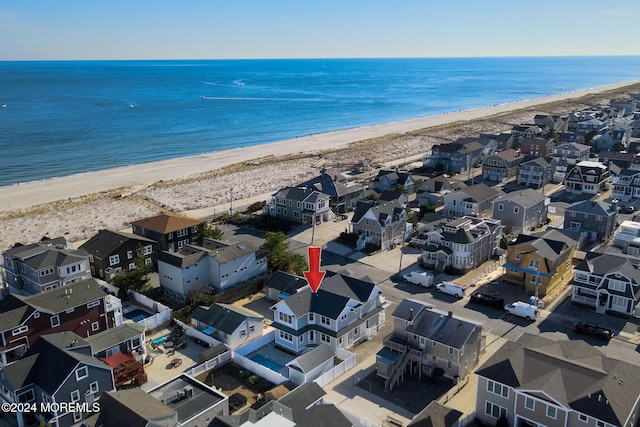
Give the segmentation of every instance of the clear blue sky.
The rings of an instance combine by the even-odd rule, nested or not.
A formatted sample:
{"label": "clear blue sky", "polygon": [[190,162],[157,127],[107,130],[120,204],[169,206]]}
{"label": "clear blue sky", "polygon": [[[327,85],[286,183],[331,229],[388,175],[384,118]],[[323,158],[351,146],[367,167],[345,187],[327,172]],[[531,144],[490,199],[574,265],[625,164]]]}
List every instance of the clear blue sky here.
{"label": "clear blue sky", "polygon": [[640,1],[568,0],[323,0],[0,0],[0,60],[63,59],[175,59],[374,57],[552,56],[558,55],[640,55],[639,35]]}

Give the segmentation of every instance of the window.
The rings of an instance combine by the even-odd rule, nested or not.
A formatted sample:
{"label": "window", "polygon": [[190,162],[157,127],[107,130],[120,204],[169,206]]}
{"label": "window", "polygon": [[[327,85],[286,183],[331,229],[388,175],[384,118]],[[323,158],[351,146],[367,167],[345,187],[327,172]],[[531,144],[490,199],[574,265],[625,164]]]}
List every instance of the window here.
{"label": "window", "polygon": [[533,398],[529,397],[525,397],[524,407],[527,409],[532,410],[532,412],[535,408],[535,402]]}
{"label": "window", "polygon": [[251,325],[249,329],[249,331],[250,333],[254,333],[255,331],[255,325]]}
{"label": "window", "polygon": [[74,411],[76,412],[73,412],[73,418],[74,422],[79,422],[82,418],[82,412],[78,411]]}
{"label": "window", "polygon": [[452,363],[453,362],[449,361],[447,363],[447,368],[450,369],[452,368]]}
{"label": "window", "polygon": [[246,329],[244,329],[240,331],[240,337],[245,337],[246,335]]}
{"label": "window", "polygon": [[127,259],[132,259],[133,257],[133,253],[130,249],[128,252],[127,250]]}
{"label": "window", "polygon": [[88,368],[85,366],[83,366],[81,367],[75,371],[76,380],[78,381],[83,379],[87,377],[88,375]]}
{"label": "window", "polygon": [[507,387],[499,383],[489,380],[487,384],[487,391],[503,397],[506,398],[509,396]]}
{"label": "window", "polygon": [[75,390],[70,393],[70,397],[72,402],[76,402],[80,400],[80,395],[79,390]]}
{"label": "window", "polygon": [[331,319],[325,316],[321,316],[320,318],[320,322],[325,325],[331,325]]}
{"label": "window", "polygon": [[548,417],[552,419],[556,419],[557,413],[557,408],[553,406],[549,405],[548,404],[546,411],[547,418]]}
{"label": "window", "polygon": [[515,259],[518,260],[520,260],[520,253],[516,253],[515,255]]}
{"label": "window", "polygon": [[174,235],[173,232],[171,232],[167,234],[167,238],[169,239],[173,239]]}
{"label": "window", "polygon": [[506,417],[507,416],[507,412],[506,408],[501,407],[492,403],[493,402],[486,401],[485,410],[486,415],[488,415],[494,418],[498,419],[502,417]]}
{"label": "window", "polygon": [[531,259],[529,261],[529,267],[530,269],[534,269],[537,271],[539,267],[539,260]]}
{"label": "window", "polygon": [[51,267],[51,268],[44,269],[40,271],[40,276],[44,276],[48,275],[53,274],[54,270],[55,269]]}
{"label": "window", "polygon": [[583,414],[579,414],[579,420],[582,422],[586,422],[584,423],[588,422],[588,416],[587,416]]}
{"label": "window", "polygon": [[300,212],[298,211],[293,211],[293,217],[296,218],[300,218]]}
{"label": "window", "polygon": [[315,321],[314,318],[314,313],[309,313],[308,315],[308,319],[309,323],[313,323]]}
{"label": "window", "polygon": [[30,389],[30,390],[27,391],[23,393],[17,395],[18,399],[18,402],[22,403],[29,402],[35,400],[35,395],[34,391]]}
{"label": "window", "polygon": [[96,300],[91,302],[90,301],[87,305],[88,310],[89,309],[100,305],[100,300]]}
{"label": "window", "polygon": [[501,203],[499,204],[498,205],[498,211],[503,211],[504,207],[505,206]]}
{"label": "window", "polygon": [[603,421],[597,420],[596,422],[596,426],[599,427],[605,427],[605,423]]}
{"label": "window", "polygon": [[109,257],[109,265],[111,266],[116,265],[120,262],[118,253]]}
{"label": "window", "polygon": [[151,265],[152,263],[152,262],[151,258],[147,258],[144,260],[144,264],[147,265]]}
{"label": "window", "polygon": [[608,286],[609,289],[615,291],[624,292],[626,288],[626,283],[622,281],[619,280],[609,279]]}
{"label": "window", "polygon": [[[192,233],[198,233],[199,229],[199,227],[197,226],[192,226],[191,231],[192,229]],[[148,247],[151,248],[151,246]],[[149,253],[151,253],[150,251]],[[146,252],[145,254],[147,254]],[[146,248],[145,249],[146,251]]]}
{"label": "window", "polygon": [[33,314],[33,318],[36,319],[38,319],[40,317],[40,313],[37,311],[36,310]]}
{"label": "window", "polygon": [[99,323],[98,321],[91,323],[91,327],[92,331],[97,331],[99,328]]}
{"label": "window", "polygon": [[292,322],[292,316],[282,312],[279,312],[279,320],[285,323],[289,323],[290,325]]}
{"label": "window", "polygon": [[54,328],[60,325],[59,315],[55,315],[51,317],[50,320],[51,327]]}
{"label": "window", "polygon": [[450,355],[453,355],[454,354],[453,347],[449,347],[449,348],[448,350]]}
{"label": "window", "polygon": [[320,333],[320,340],[323,342],[331,344],[331,337],[323,333]]}
{"label": "window", "polygon": [[144,247],[143,251],[143,255],[148,255],[152,253],[152,245],[148,245]]}
{"label": "window", "polygon": [[182,229],[177,231],[177,237],[184,237],[188,235],[188,229]]}
{"label": "window", "polygon": [[131,270],[137,269],[136,268],[136,264],[134,263],[130,263],[128,267],[130,271]]}
{"label": "window", "polygon": [[65,312],[66,314],[70,314],[70,313],[74,312],[75,308],[71,307],[73,308],[66,309]]}
{"label": "window", "polygon": [[90,383],[90,389],[91,393],[97,393],[99,390],[99,383],[97,381]]}
{"label": "window", "polygon": [[279,331],[279,334],[281,338],[290,342],[293,342],[293,339],[291,334],[283,331]]}
{"label": "window", "polygon": [[514,206],[514,210],[513,208],[514,213],[517,213],[515,214],[519,213],[519,206]]}

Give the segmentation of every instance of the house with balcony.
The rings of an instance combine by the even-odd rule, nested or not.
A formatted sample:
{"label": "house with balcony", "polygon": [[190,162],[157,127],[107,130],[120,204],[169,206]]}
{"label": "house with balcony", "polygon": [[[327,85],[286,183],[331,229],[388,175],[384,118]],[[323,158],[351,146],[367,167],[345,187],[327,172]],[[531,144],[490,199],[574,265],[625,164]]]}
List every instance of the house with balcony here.
{"label": "house with balcony", "polygon": [[580,121],[575,124],[575,132],[578,136],[582,138],[588,133],[596,133],[600,131],[605,126],[605,122],[597,118],[592,118]]}
{"label": "house with balcony", "polygon": [[493,200],[503,194],[503,192],[488,186],[482,182],[444,195],[444,205],[443,214],[448,217],[458,218],[464,216],[483,216],[490,213]]}
{"label": "house with balcony", "polygon": [[247,242],[227,243],[209,238],[204,238],[202,245],[189,244],[185,246],[178,252],[162,251],[158,257],[158,272],[160,284],[165,294],[181,301],[186,301],[188,293],[192,290],[212,293],[221,291],[264,275],[267,271],[267,255]]}
{"label": "house with balcony", "polygon": [[202,221],[183,215],[171,212],[167,212],[163,214],[133,222],[132,225],[133,234],[147,238],[158,242],[158,247],[159,251],[175,251],[179,250],[184,246],[198,240],[201,236],[200,225]]}
{"label": "house with balcony", "polygon": [[495,255],[504,230],[500,220],[465,216],[449,222],[440,222],[437,227],[430,231],[423,232],[427,242],[423,247],[421,262],[427,268],[442,271],[450,269],[460,272],[467,272],[477,267]]}
{"label": "house with balcony", "polygon": [[109,281],[119,273],[137,269],[136,260],[140,259],[144,264],[155,270],[157,266],[158,243],[154,240],[129,233],[109,231],[103,229],[79,247],[89,254],[91,273],[96,278]]}
{"label": "house with balcony", "polygon": [[579,231],[585,235],[589,241],[602,241],[613,233],[617,219],[617,203],[610,203],[599,201],[587,201],[578,202],[566,208],[564,215],[564,229]]}
{"label": "house with balcony", "polygon": [[220,341],[231,348],[235,348],[255,339],[263,335],[263,317],[245,309],[227,304],[217,303],[207,307],[201,306],[196,308],[191,315],[191,322],[192,326],[204,333]]}
{"label": "house with balcony", "polygon": [[330,173],[324,168],[320,170],[320,175],[302,183],[296,187],[301,188],[314,189],[329,196],[329,205],[334,213],[343,213],[353,210],[359,200],[363,200],[365,196],[364,188],[358,184],[350,183],[345,179],[336,173]]}
{"label": "house with balcony", "polygon": [[430,152],[426,153],[423,158],[423,167],[433,169],[439,169],[460,173],[466,172],[471,168],[476,167],[480,161],[488,152],[485,146],[480,142],[472,138],[460,138],[456,142],[434,145]]}
{"label": "house with balcony", "polygon": [[619,174],[618,174],[612,178],[611,189],[611,199],[617,200],[621,202],[634,204],[633,203],[640,199],[640,170],[632,169],[622,169]]}
{"label": "house with balcony", "polygon": [[[3,402],[16,403],[50,404],[54,402],[73,402],[79,404],[87,404],[88,408],[97,403],[104,392],[115,390],[112,370],[107,364],[92,356],[90,347],[82,343],[76,334],[57,333],[41,336],[21,359],[2,368],[0,379],[1,398]],[[60,427],[77,426],[93,414],[94,410],[83,410],[55,405],[49,412],[31,411],[42,425],[55,425]],[[18,414],[18,425],[25,425],[26,411]]]}
{"label": "house with balcony", "polygon": [[515,235],[522,232],[528,232],[545,224],[547,220],[548,207],[550,200],[538,191],[530,188],[520,191],[516,191],[502,195],[492,201],[492,218],[500,220],[506,234],[510,234]]}
{"label": "house with balcony", "polygon": [[525,158],[525,156],[521,154],[520,150],[508,149],[489,156],[484,159],[482,163],[482,176],[484,180],[494,181],[499,182],[516,176],[518,166]]}
{"label": "house with balcony", "polygon": [[383,250],[389,250],[407,238],[411,234],[407,229],[407,220],[406,211],[398,201],[394,201],[378,204],[371,202],[359,201],[354,214],[349,225],[351,232],[359,235],[356,247],[357,250],[361,250],[368,243],[379,247]]}
{"label": "house with balcony", "polygon": [[467,187],[461,182],[451,180],[448,175],[440,175],[428,179],[422,182],[416,191],[416,196],[419,206],[425,205],[438,207],[444,205],[444,196],[449,193],[458,189]]}
{"label": "house with balcony", "polygon": [[557,161],[553,158],[549,157],[544,157],[532,158],[530,157],[524,160],[518,167],[517,176],[517,181],[518,185],[524,185],[531,188],[541,188],[553,181],[553,177],[556,172]]}
{"label": "house with balcony", "polygon": [[573,142],[566,143],[553,147],[552,157],[557,161],[556,171],[566,173],[570,167],[582,161],[589,160],[590,146]]}
{"label": "house with balcony", "polygon": [[564,187],[565,191],[575,194],[596,194],[601,191],[608,189],[610,176],[609,169],[603,163],[591,161],[583,161],[578,163],[567,172],[564,182]]}
{"label": "house with balcony", "polygon": [[532,124],[522,124],[513,126],[511,130],[511,134],[514,139],[521,141],[524,139],[530,139],[532,140],[538,138],[542,133],[542,129],[538,125]]}
{"label": "house with balcony", "polygon": [[5,286],[9,287],[11,293],[23,295],[33,295],[73,283],[77,281],[91,278],[89,255],[84,249],[76,249],[62,237],[52,239],[44,238],[36,243],[24,245],[19,242],[3,253],[3,279]]}
{"label": "house with balcony", "polygon": [[624,254],[636,256],[640,256],[640,223],[635,221],[627,220],[622,222],[614,232],[613,237],[613,246],[620,248]]}
{"label": "house with balcony", "polygon": [[271,200],[265,207],[265,212],[274,217],[302,224],[321,224],[333,218],[334,216],[331,210],[330,201],[330,196],[311,188],[286,187],[273,194]]}
{"label": "house with balcony", "polygon": [[520,144],[520,149],[522,154],[527,156],[542,157],[547,157],[552,155],[553,149],[555,145],[553,139],[531,138],[526,137],[521,139]]}
{"label": "house with balcony", "polygon": [[574,268],[574,275],[572,283],[572,294],[571,299],[572,303],[582,305],[592,309],[601,314],[605,313],[615,315],[630,316],[634,314],[640,301],[640,269],[637,258],[632,256],[612,253],[591,251],[587,253],[584,261]]}
{"label": "house with balcony", "polygon": [[517,286],[522,286],[529,292],[542,297],[552,292],[556,289],[560,289],[572,280],[572,263],[575,247],[564,240],[554,240],[548,238],[519,234],[515,241],[507,243],[507,255],[506,262],[503,266],[505,270],[502,280],[508,283],[512,283]]}
{"label": "house with balcony", "polygon": [[46,292],[27,297],[10,295],[0,300],[0,367],[21,358],[41,335],[65,331],[73,332],[79,336],[87,337],[117,326],[123,323],[121,302],[117,297],[107,294],[96,279],[91,278]]}
{"label": "house with balcony", "polygon": [[371,282],[339,274],[332,275],[328,273],[317,292],[313,293],[310,288],[303,288],[296,293],[280,301],[271,307],[274,313],[272,326],[276,329],[275,344],[299,355],[304,350],[324,343],[329,345],[334,350],[338,348],[347,349],[376,335],[378,330],[385,324],[385,319],[382,292],[378,286]]}
{"label": "house with balcony", "polygon": [[581,340],[553,341],[536,335],[524,334],[517,341],[504,343],[475,373],[477,377],[476,405],[475,414],[480,421],[494,426],[500,417],[505,417],[509,426],[522,427],[532,426],[569,427],[626,426],[635,425],[640,410],[639,405],[640,383],[629,379],[640,375],[640,367],[629,363],[606,356],[595,347]]}
{"label": "house with balcony", "polygon": [[627,126],[617,125],[608,125],[599,130],[599,132],[596,138],[596,144],[595,151],[609,151],[617,149],[619,150],[623,147],[627,147],[631,133],[629,128]]}
{"label": "house with balcony", "polygon": [[370,188],[379,193],[382,193],[389,190],[395,190],[401,187],[405,189],[408,194],[411,194],[415,192],[415,188],[413,179],[409,173],[404,173],[393,170],[380,170],[377,175],[370,184]]}
{"label": "house with balcony", "polygon": [[421,302],[405,298],[393,312],[394,330],[384,341],[384,347],[376,355],[376,374],[385,379],[385,388],[390,391],[401,381],[406,373],[413,376],[426,377],[442,376],[457,381],[472,372],[479,360],[484,344],[482,333],[482,325],[453,315],[450,310],[447,314]]}

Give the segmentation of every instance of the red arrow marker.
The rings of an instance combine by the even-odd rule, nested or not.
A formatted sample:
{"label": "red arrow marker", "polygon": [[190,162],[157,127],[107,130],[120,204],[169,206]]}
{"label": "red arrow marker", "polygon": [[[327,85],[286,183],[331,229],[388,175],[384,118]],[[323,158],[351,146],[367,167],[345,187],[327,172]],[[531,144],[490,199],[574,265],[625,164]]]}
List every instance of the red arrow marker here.
{"label": "red arrow marker", "polygon": [[321,247],[314,246],[310,246],[308,249],[308,255],[309,271],[303,272],[311,288],[313,293],[317,293],[317,291],[326,273],[325,271],[320,271]]}

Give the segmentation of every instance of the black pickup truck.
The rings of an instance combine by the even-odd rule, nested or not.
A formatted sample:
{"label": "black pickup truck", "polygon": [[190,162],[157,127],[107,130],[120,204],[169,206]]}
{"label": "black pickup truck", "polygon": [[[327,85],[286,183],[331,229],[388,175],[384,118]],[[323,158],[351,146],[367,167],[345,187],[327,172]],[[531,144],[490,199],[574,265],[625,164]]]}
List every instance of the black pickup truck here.
{"label": "black pickup truck", "polygon": [[492,307],[498,309],[502,310],[504,307],[504,299],[487,294],[479,292],[474,292],[470,297],[470,301],[476,303]]}

